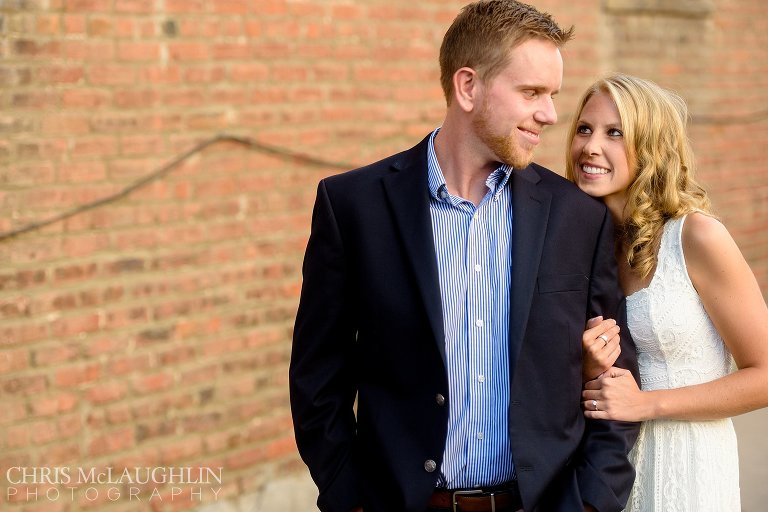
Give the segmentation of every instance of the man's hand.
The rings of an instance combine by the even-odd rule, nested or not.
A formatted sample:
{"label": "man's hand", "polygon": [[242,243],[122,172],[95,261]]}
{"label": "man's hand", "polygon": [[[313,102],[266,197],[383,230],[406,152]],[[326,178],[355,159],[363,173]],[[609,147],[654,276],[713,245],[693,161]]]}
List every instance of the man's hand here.
{"label": "man's hand", "polygon": [[582,374],[584,383],[596,378],[613,366],[621,352],[620,343],[621,339],[619,335],[620,328],[614,319],[604,319],[600,316],[588,320],[582,339],[583,363]]}

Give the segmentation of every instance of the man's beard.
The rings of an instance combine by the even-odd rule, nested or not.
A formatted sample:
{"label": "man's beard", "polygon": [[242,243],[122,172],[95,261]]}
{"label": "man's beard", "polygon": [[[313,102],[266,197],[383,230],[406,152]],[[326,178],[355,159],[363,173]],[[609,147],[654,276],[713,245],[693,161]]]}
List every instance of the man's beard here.
{"label": "man's beard", "polygon": [[516,139],[515,135],[497,135],[492,132],[489,125],[489,103],[486,101],[478,115],[474,118],[473,123],[476,133],[479,138],[493,153],[502,163],[509,165],[516,169],[522,169],[528,166],[531,162],[533,158],[533,150],[526,151],[521,147]]}

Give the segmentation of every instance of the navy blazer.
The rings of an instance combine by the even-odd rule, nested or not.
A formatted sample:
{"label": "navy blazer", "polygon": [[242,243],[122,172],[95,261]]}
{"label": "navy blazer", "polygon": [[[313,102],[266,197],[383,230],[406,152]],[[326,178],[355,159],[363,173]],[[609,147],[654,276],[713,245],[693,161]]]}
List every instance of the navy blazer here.
{"label": "navy blazer", "polygon": [[[318,507],[323,511],[346,512],[361,504],[366,512],[423,512],[436,483],[445,444],[451,397],[448,392],[441,301],[429,206],[427,178],[427,138],[413,148],[363,168],[324,179],[319,184],[304,264],[301,298],[295,326],[289,379],[295,434],[299,451],[319,489]],[[578,511],[586,501],[602,512],[622,511],[635,477],[627,456],[638,432],[639,424],[586,420],[581,412],[582,368],[581,338],[587,318],[599,315],[623,319],[622,295],[618,286],[611,221],[606,207],[560,176],[534,163],[525,169],[513,171],[509,184],[513,193],[513,258],[509,340],[510,387],[509,434],[525,511]],[[619,365],[637,374],[635,350],[624,324]]]}

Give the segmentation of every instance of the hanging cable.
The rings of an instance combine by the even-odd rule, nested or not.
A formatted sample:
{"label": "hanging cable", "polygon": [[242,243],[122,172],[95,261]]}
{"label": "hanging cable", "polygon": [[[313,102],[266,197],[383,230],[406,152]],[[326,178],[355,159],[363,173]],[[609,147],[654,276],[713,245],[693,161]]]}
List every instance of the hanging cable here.
{"label": "hanging cable", "polygon": [[76,207],[46,219],[28,224],[19,228],[0,233],[0,242],[31,232],[62,221],[84,212],[88,211],[124,198],[134,191],[164,176],[184,161],[214,144],[221,142],[234,142],[283,159],[314,167],[327,168],[352,169],[356,165],[340,162],[334,162],[280,148],[259,142],[252,138],[225,134],[219,134],[197,144],[154,171],[134,182],[120,191],[100,199]]}
{"label": "hanging cable", "polygon": [[[166,164],[138,180],[116,193],[86,204],[71,209],[46,219],[28,224],[19,228],[0,233],[0,242],[31,232],[67,219],[84,212],[124,198],[134,191],[164,176],[184,161],[197,153],[214,144],[221,142],[233,142],[282,159],[314,167],[324,168],[351,169],[359,166],[352,164],[327,160],[263,143],[249,137],[226,134],[219,134],[195,145]],[[725,115],[721,116],[701,115],[691,115],[691,123],[697,125],[720,125],[749,124],[763,121],[768,119],[768,109],[742,115]],[[560,117],[561,123],[569,119],[571,115],[567,114]]]}

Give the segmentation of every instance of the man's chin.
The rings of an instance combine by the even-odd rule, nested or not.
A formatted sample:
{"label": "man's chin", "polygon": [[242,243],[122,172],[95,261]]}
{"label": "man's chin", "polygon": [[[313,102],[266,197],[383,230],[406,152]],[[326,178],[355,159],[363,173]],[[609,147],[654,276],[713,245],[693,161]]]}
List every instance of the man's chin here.
{"label": "man's chin", "polygon": [[531,164],[533,160],[532,158],[528,158],[528,159],[520,161],[519,164],[510,164],[514,169],[519,170],[525,169],[527,167]]}
{"label": "man's chin", "polygon": [[528,166],[533,161],[533,151],[525,149],[519,146],[515,145],[513,141],[507,137],[489,138],[487,145],[495,154],[499,161],[516,169],[522,169]]}
{"label": "man's chin", "polygon": [[516,170],[521,170],[527,167],[532,163],[533,159],[533,155],[531,154],[524,158],[520,156],[509,157],[504,159],[504,163],[512,167]]}

